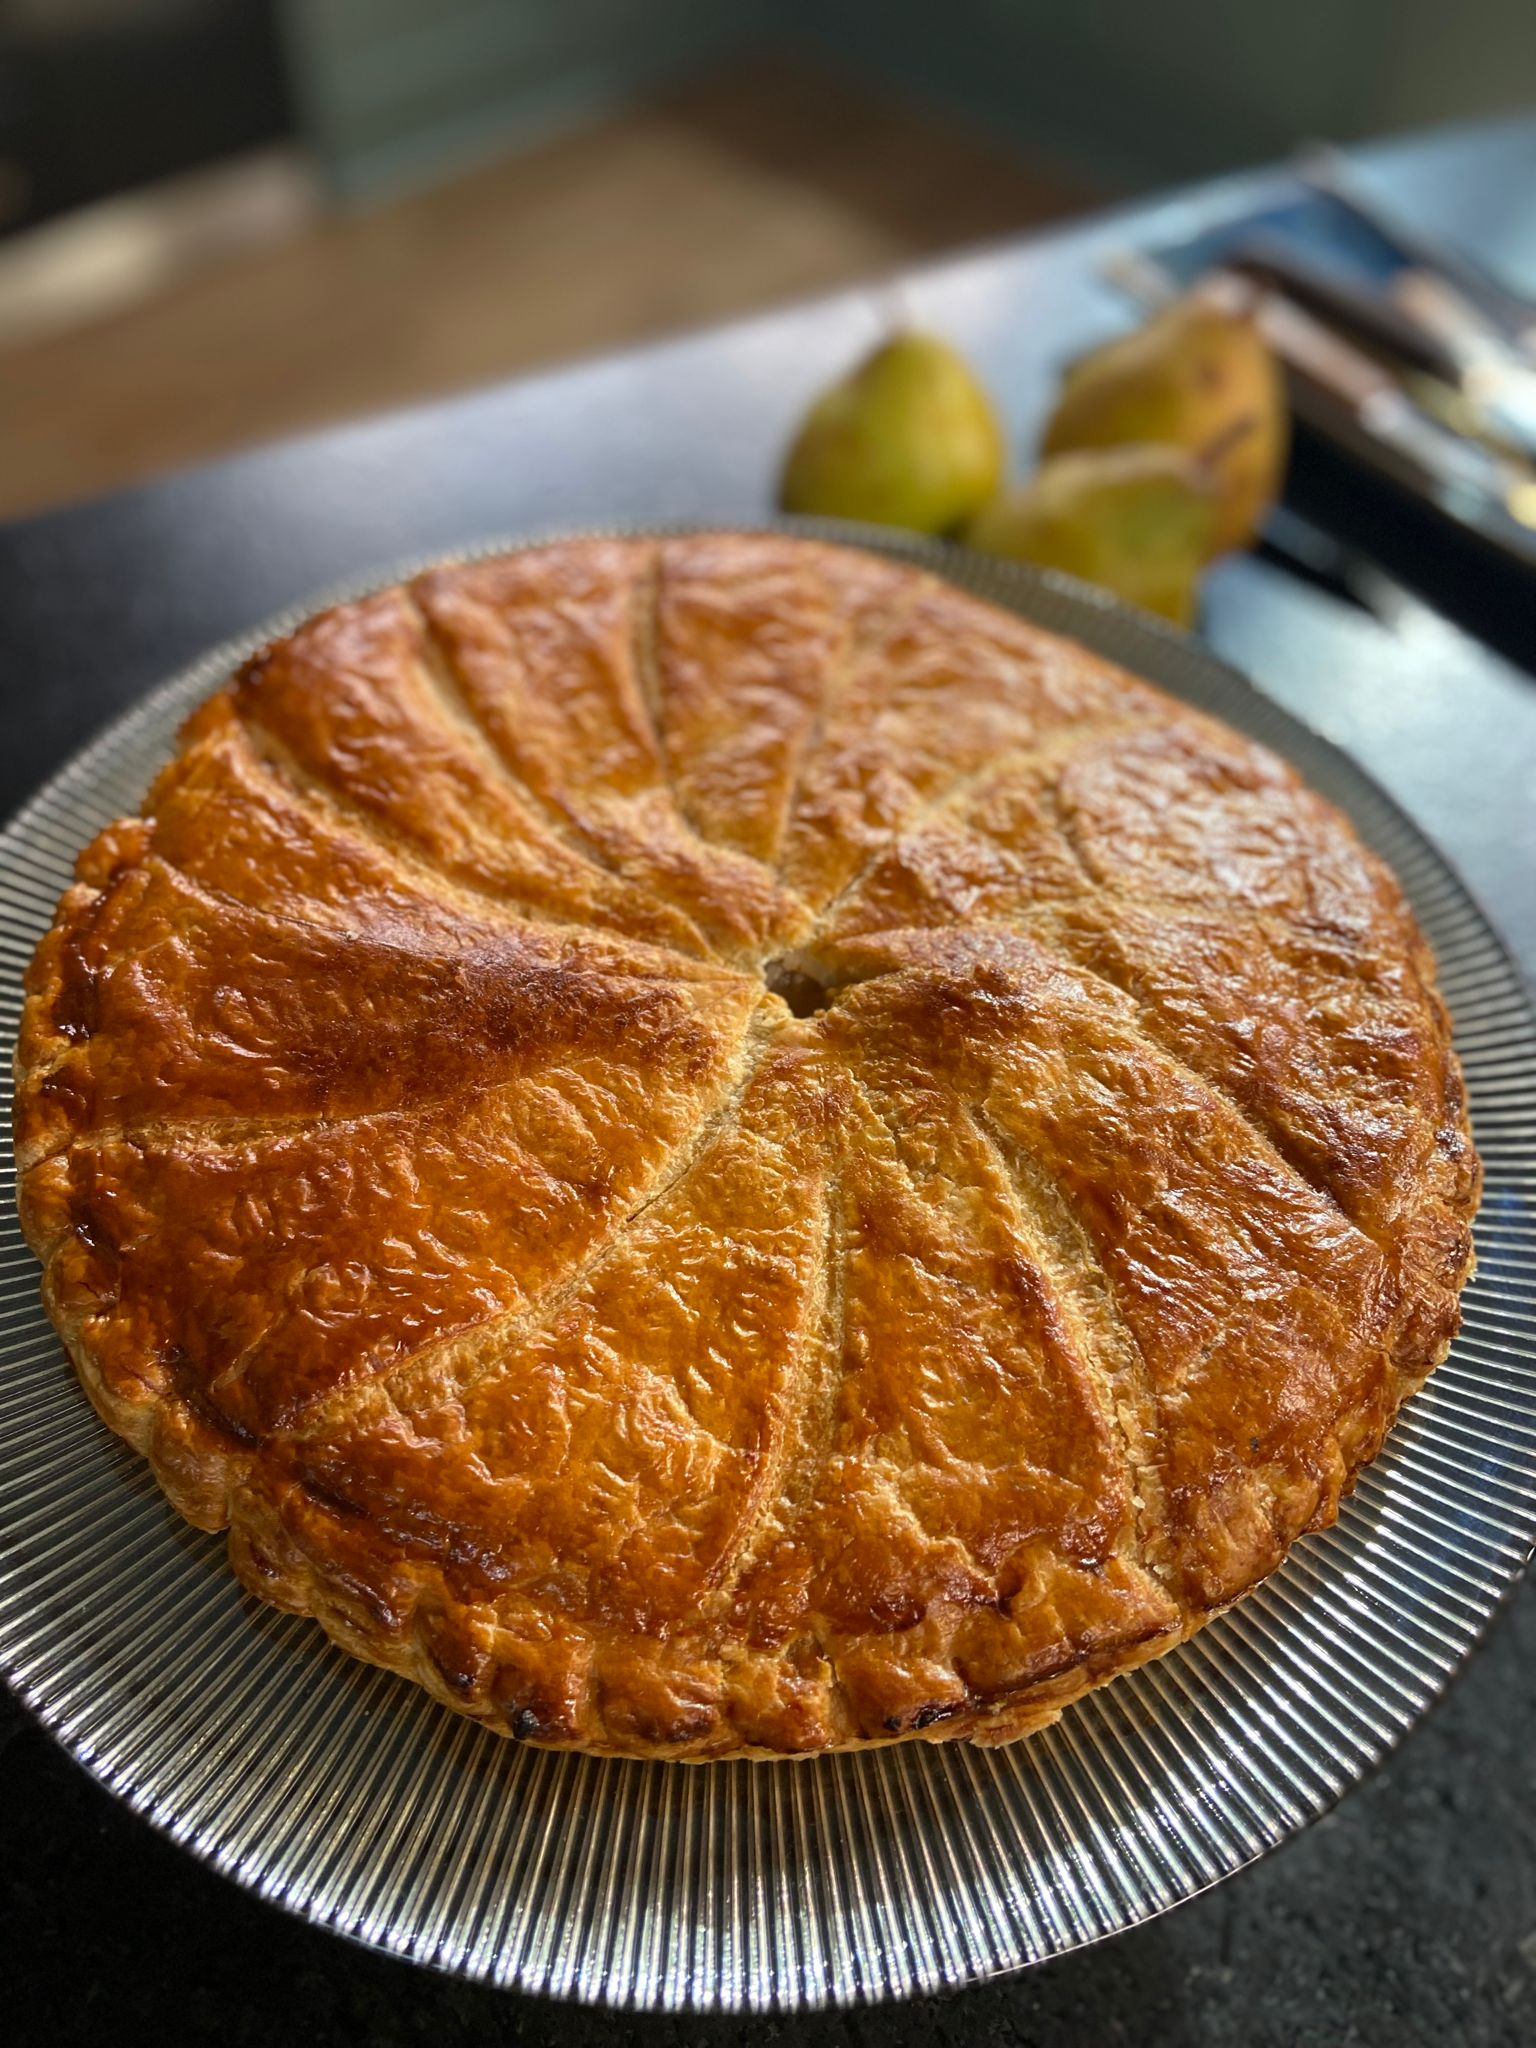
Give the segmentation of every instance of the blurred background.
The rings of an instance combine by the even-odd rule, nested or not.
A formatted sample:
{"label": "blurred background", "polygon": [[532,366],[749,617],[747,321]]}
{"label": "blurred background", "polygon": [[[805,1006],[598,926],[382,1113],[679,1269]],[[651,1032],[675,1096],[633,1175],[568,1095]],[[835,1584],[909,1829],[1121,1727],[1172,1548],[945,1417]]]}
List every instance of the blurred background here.
{"label": "blurred background", "polygon": [[1192,0],[1104,0],[1076,9],[1045,0],[419,0],[0,0],[0,518],[40,509],[258,440],[835,287],[968,243],[1020,231],[1121,195],[1280,156],[1309,135],[1343,140],[1520,106],[1536,82],[1536,5],[1516,0],[1288,0],[1280,7]]}

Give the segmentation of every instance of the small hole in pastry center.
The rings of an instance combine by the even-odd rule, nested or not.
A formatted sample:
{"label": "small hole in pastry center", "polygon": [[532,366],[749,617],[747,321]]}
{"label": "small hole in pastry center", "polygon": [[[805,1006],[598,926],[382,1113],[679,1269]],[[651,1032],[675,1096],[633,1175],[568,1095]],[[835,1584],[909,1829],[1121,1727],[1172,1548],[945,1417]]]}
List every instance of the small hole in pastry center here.
{"label": "small hole in pastry center", "polygon": [[769,990],[780,997],[795,1016],[803,1018],[815,1015],[825,1010],[831,1002],[833,991],[814,975],[784,959],[775,959],[764,964],[763,977]]}

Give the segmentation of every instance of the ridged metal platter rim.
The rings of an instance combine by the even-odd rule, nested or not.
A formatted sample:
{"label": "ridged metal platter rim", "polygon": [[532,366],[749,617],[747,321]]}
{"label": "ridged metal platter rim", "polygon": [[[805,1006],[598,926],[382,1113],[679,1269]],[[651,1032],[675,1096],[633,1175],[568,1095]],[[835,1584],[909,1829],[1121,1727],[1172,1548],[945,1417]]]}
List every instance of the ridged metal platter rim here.
{"label": "ridged metal platter rim", "polygon": [[[1344,809],[1398,871],[1438,954],[1488,1176],[1463,1332],[1449,1360],[1412,1404],[1331,1531],[1302,1543],[1268,1584],[1181,1650],[1089,1697],[1045,1734],[1001,1752],[918,1744],[799,1764],[651,1765],[520,1750],[448,1715],[404,1682],[352,1663],[305,1622],[267,1610],[238,1590],[215,1539],[179,1524],[141,1463],[94,1420],[37,1298],[36,1268],[18,1235],[7,1129],[0,1245],[0,1671],[92,1774],[196,1855],[289,1911],[404,1957],[518,1988],[615,2006],[702,2010],[785,2009],[910,1995],[996,1976],[1118,1932],[1208,1888],[1306,1825],[1375,1765],[1444,1688],[1523,1569],[1536,1538],[1536,1023],[1517,972],[1456,876],[1402,812],[1348,759],[1191,640],[1078,584],[892,533],[794,521],[794,530],[883,549],[1077,638],[1271,744]],[[0,1031],[14,1038],[20,975],[86,838],[138,801],[181,716],[250,652],[324,603],[382,586],[420,563],[353,580],[214,651],[118,719],[55,776],[0,836]]]}

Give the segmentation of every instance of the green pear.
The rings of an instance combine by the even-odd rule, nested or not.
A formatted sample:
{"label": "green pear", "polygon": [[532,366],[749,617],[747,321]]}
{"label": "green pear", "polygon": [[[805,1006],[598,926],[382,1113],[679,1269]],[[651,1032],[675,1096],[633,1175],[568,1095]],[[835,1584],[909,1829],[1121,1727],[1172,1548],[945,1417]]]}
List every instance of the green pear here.
{"label": "green pear", "polygon": [[782,479],[781,502],[786,510],[939,533],[953,528],[984,505],[998,486],[1004,463],[1003,435],[990,401],[963,358],[946,341],[930,335],[904,332],[883,344],[854,371],[825,392],[807,416],[790,451]]}
{"label": "green pear", "polygon": [[968,528],[963,538],[979,550],[1069,572],[1180,624],[1192,623],[1200,571],[1208,555],[1220,510],[1214,480],[1181,449],[1159,446],[1129,446],[1061,455],[1045,463],[1033,477],[994,500]]}
{"label": "green pear", "polygon": [[1245,545],[1254,537],[1283,480],[1288,448],[1288,412],[1282,374],[1254,318],[1197,294],[1173,302],[1140,328],[1091,351],[1068,367],[1041,445],[1044,456],[1130,444],[1167,444],[1181,448],[1204,464],[1217,490],[1217,516],[1211,539],[1212,554]]}

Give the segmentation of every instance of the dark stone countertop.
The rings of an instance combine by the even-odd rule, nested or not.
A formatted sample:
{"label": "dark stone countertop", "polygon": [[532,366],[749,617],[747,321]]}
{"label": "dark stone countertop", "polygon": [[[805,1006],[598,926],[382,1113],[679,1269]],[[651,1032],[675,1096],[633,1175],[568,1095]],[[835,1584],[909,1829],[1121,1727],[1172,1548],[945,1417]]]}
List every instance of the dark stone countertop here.
{"label": "dark stone countertop", "polygon": [[[2,2023],[16,2041],[96,2044],[145,2035],[179,2043],[427,2044],[736,2041],[1023,2044],[1440,2044],[1485,2048],[1536,2041],[1536,1601],[1524,1585],[1450,1693],[1371,1781],[1281,1851],[1161,1921],[1015,1980],[903,2009],[755,2022],[644,2020],[550,2007],[412,1970],[283,1917],[201,1868],[115,1802],[0,1694],[0,1950],[6,1961]],[[489,536],[628,521],[760,519],[787,431],[808,396],[878,330],[869,297],[853,293],[727,329],[307,438],[0,531],[0,813],[8,810],[115,710],[216,640],[373,565]],[[1204,625],[1211,642],[1376,773],[1450,855],[1536,979],[1536,603],[1441,531],[1404,517],[1313,453],[1297,467],[1297,497],[1391,568],[1372,616],[1259,559],[1233,560],[1212,576]],[[1095,266],[1150,210],[1140,209],[918,272],[904,288],[915,318],[943,328],[976,359],[1026,444],[1058,363],[1124,318]],[[1458,234],[1529,289],[1536,285],[1536,120],[1415,140],[1367,153],[1375,176],[1419,222]],[[1178,201],[1192,208],[1225,206],[1252,181],[1237,181]]]}

